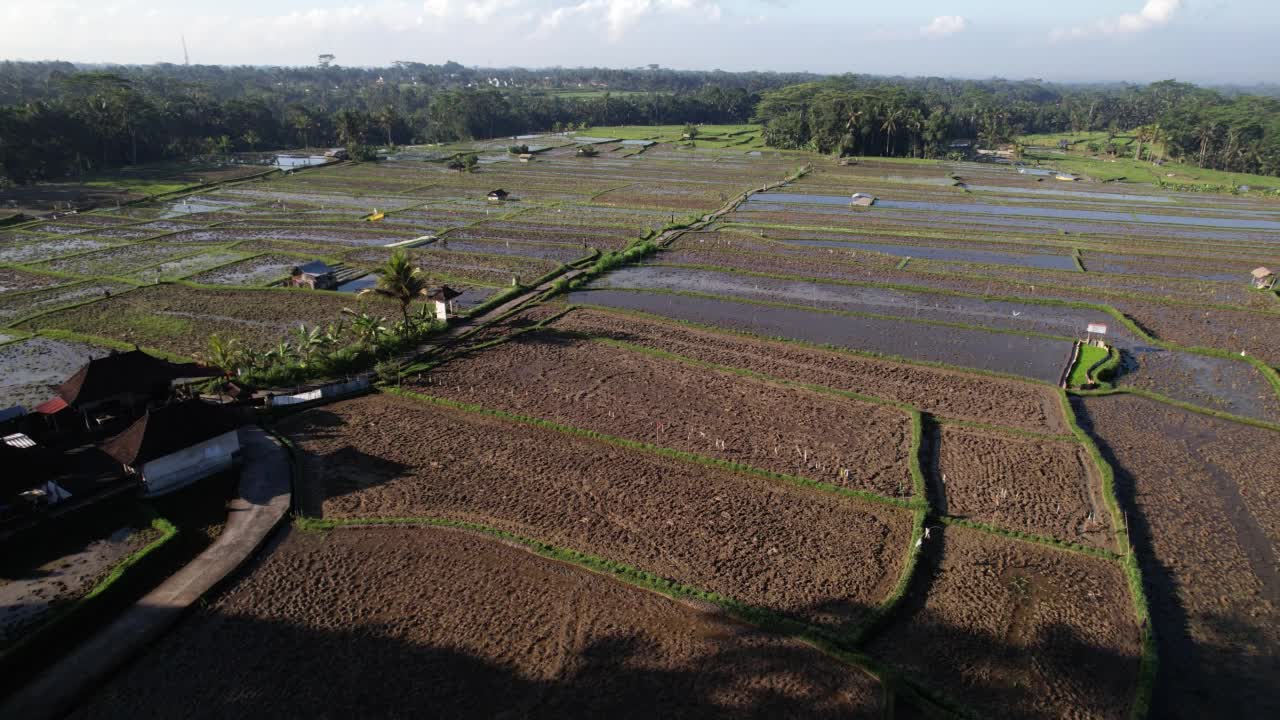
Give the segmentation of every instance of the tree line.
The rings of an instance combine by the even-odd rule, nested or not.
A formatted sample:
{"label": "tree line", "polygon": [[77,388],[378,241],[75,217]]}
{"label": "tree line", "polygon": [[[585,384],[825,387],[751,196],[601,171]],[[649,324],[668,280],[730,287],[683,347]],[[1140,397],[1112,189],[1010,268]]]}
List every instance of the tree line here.
{"label": "tree line", "polygon": [[651,77],[643,84],[659,86],[657,90],[614,95],[607,91],[562,95],[557,88],[504,86],[473,82],[479,71],[461,73],[436,72],[413,74],[411,67],[378,70],[229,68],[224,76],[213,69],[166,66],[81,71],[47,63],[0,63],[0,96],[20,99],[0,107],[0,174],[16,183],[71,177],[123,165],[266,149],[345,146],[361,156],[373,145],[455,141],[600,125],[746,122],[760,97],[751,87],[769,83],[748,78],[724,85],[706,84],[688,90],[685,81],[699,73],[662,73],[682,82],[665,83]]}
{"label": "tree line", "polygon": [[962,80],[846,75],[826,78],[805,74],[695,72],[658,69],[492,69],[400,62],[385,68],[306,67],[298,68],[157,65],[84,67],[65,63],[4,62],[0,64],[0,178],[17,183],[70,177],[130,164],[280,148],[347,146],[359,158],[375,146],[485,138],[604,125],[761,122],[768,145],[839,155],[944,157],[951,139],[971,138],[989,146],[1011,142],[1022,133],[1141,129],[1136,152],[1159,146],[1168,157],[1209,168],[1280,175],[1280,99],[1237,92],[1223,93],[1169,80],[1148,85],[1058,85],[1038,81]]}
{"label": "tree line", "polygon": [[849,75],[800,84],[763,93],[752,120],[763,124],[766,141],[775,147],[808,150],[844,156],[942,157],[948,153],[950,139],[972,139],[988,147],[1010,143],[1023,134],[1103,131],[1136,133],[1135,154],[1160,146],[1169,158],[1206,168],[1280,176],[1280,99],[1236,93],[1228,94],[1170,80],[1143,86],[1063,86],[1031,81],[1025,82],[887,78]]}

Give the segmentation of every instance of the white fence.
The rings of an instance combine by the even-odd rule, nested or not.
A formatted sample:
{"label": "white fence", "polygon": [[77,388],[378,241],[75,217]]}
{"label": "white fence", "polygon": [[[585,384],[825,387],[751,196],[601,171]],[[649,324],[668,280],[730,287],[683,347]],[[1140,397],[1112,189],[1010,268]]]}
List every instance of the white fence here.
{"label": "white fence", "polygon": [[348,382],[331,384],[303,392],[287,395],[275,395],[270,398],[270,406],[276,407],[307,403],[320,400],[340,397],[367,390],[370,386],[370,381],[368,377],[362,377]]}

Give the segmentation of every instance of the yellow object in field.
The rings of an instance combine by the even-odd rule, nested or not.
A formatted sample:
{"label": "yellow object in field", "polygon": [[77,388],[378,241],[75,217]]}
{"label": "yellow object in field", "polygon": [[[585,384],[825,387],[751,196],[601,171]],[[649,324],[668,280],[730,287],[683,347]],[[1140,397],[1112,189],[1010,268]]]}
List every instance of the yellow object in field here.
{"label": "yellow object in field", "polygon": [[385,217],[385,213],[379,211],[375,208],[372,213],[365,217],[366,221],[380,221]]}

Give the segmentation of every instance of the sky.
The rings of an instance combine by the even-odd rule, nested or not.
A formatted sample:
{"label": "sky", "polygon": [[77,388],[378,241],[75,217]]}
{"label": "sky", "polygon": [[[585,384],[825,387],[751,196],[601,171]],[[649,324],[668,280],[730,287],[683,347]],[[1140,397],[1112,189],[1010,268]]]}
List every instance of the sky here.
{"label": "sky", "polygon": [[1280,0],[899,0],[873,3],[862,0],[481,0],[217,0],[0,0],[0,59],[127,63],[182,62],[184,36],[192,64],[311,65],[321,53],[333,53],[341,66],[385,66],[397,60],[493,67],[601,66],[630,67],[654,63],[678,69],[762,70],[1017,79],[1036,78],[1053,81],[1151,81],[1169,78],[1210,84],[1276,82],[1280,61]]}

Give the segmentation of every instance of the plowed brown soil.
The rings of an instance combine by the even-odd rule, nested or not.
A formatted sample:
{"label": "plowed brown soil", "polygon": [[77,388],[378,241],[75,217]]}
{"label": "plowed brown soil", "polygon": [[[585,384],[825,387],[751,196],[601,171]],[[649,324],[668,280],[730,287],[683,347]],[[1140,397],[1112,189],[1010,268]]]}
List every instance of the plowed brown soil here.
{"label": "plowed brown soil", "polygon": [[935,480],[941,487],[939,509],[948,515],[975,520],[1007,529],[1053,537],[1064,541],[1115,549],[1109,530],[1110,522],[1100,494],[1100,485],[1090,459],[1081,446],[1073,442],[1024,438],[954,426],[943,426],[937,429],[934,441],[938,450]]}
{"label": "plowed brown soil", "polygon": [[1116,563],[958,527],[932,529],[917,577],[897,619],[871,643],[870,652],[973,709],[982,717],[1017,718],[1127,718],[1140,658],[1140,638],[1122,568]]}
{"label": "plowed brown soil", "polygon": [[368,396],[294,416],[281,425],[315,461],[311,463],[324,491],[323,515],[338,518],[417,516],[473,521],[597,555],[748,602],[845,630],[884,598],[899,575],[910,537],[910,512],[614,447],[556,432],[390,396]]}
{"label": "plowed brown soil", "polygon": [[906,403],[937,415],[1056,434],[1066,432],[1060,402],[1051,387],[995,378],[983,378],[939,368],[925,367],[702,330],[682,324],[586,309],[575,310],[552,324],[555,328],[608,337],[722,365],[743,368],[789,380],[824,385],[833,388]]}
{"label": "plowed brown soil", "polygon": [[425,529],[346,529],[322,533],[292,533],[270,555],[213,603],[197,612],[91,698],[72,716],[77,718],[258,717],[616,718],[793,717],[797,718],[880,717],[882,692],[874,678],[800,643],[764,634],[711,613],[485,538],[453,531]]}
{"label": "plowed brown soil", "polygon": [[1208,417],[1135,396],[1089,398],[1080,405],[1083,417],[1116,468],[1119,493],[1130,514],[1133,541],[1143,565],[1160,652],[1160,672],[1153,718],[1280,717],[1280,566],[1280,492],[1276,491],[1280,468],[1280,433]]}
{"label": "plowed brown soil", "polygon": [[911,496],[912,485],[908,462],[911,445],[910,419],[906,411],[763,382],[545,330],[528,334],[475,354],[466,355],[429,372],[417,387],[422,392],[730,461],[896,497]]}
{"label": "plowed brown soil", "polygon": [[429,516],[484,524],[597,555],[747,602],[843,629],[863,618],[867,608],[882,601],[900,574],[910,536],[910,513],[845,497],[688,464],[551,431],[386,395],[373,395],[302,413],[280,425],[316,461],[308,463],[322,484],[325,517],[384,517]]}

